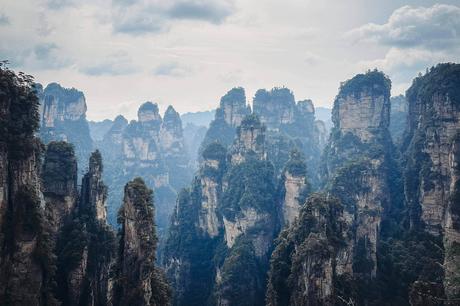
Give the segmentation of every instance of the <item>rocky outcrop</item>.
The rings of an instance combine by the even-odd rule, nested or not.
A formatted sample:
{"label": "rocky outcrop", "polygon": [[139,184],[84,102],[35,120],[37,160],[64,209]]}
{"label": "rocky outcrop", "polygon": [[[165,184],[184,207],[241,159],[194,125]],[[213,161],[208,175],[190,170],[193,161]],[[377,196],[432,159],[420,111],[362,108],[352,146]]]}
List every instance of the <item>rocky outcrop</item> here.
{"label": "rocky outcrop", "polygon": [[320,150],[322,151],[326,145],[329,136],[329,132],[324,122],[320,120],[316,120],[315,122],[315,126],[318,133],[318,145]]}
{"label": "rocky outcrop", "polygon": [[67,221],[59,236],[57,248],[58,262],[58,286],[59,298],[64,305],[110,305],[112,280],[110,274],[113,268],[115,251],[115,236],[113,230],[107,225],[106,208],[107,189],[102,180],[102,158],[100,152],[95,150],[90,157],[89,164],[89,169],[82,179],[81,193],[78,200],[78,204],[72,212],[71,220]]}
{"label": "rocky outcrop", "polygon": [[447,299],[458,299],[460,295],[460,287],[454,279],[458,278],[459,230],[458,221],[459,217],[457,196],[458,188],[458,134],[460,130],[460,96],[458,92],[458,87],[460,83],[460,64],[440,64],[430,70],[426,75],[416,78],[406,94],[409,105],[408,129],[403,144],[403,150],[406,154],[405,185],[405,191],[406,201],[411,213],[411,225],[413,229],[423,230],[434,236],[443,237],[445,253],[444,264],[445,274],[444,285]]}
{"label": "rocky outcrop", "polygon": [[266,160],[265,137],[265,126],[261,124],[259,118],[255,115],[251,115],[245,117],[242,121],[240,126],[238,126],[236,134],[236,138],[231,148],[231,160],[232,164],[236,164],[244,162],[248,156],[252,156],[258,159],[262,160]]}
{"label": "rocky outcrop", "polygon": [[0,63],[0,124],[2,128],[0,132],[0,272],[0,301],[6,305],[58,305],[54,295],[53,281],[55,266],[53,255],[54,243],[51,238],[51,227],[45,215],[45,204],[41,197],[40,163],[41,145],[38,139],[34,135],[39,125],[39,118],[38,114],[39,102],[34,88],[30,78],[25,75],[17,75]]}
{"label": "rocky outcrop", "polygon": [[402,95],[390,98],[391,106],[390,121],[389,130],[392,137],[394,144],[400,144],[403,138],[403,134],[406,129],[408,112],[408,104],[406,98]]}
{"label": "rocky outcrop", "polygon": [[77,161],[75,155],[73,146],[65,142],[50,142],[47,147],[45,157],[41,174],[43,186],[43,194],[46,205],[46,210],[50,218],[53,225],[53,231],[54,239],[56,239],[66,221],[73,211],[78,201],[77,180]]}
{"label": "rocky outcrop", "polygon": [[217,142],[210,143],[203,152],[201,167],[190,189],[182,191],[178,200],[165,250],[164,260],[168,276],[174,287],[176,305],[257,305],[263,304],[269,255],[277,228],[274,175],[273,168],[270,162],[265,160],[264,147],[263,127],[256,116],[247,116],[242,122],[232,146],[228,151]]}
{"label": "rocky outcrop", "polygon": [[[269,130],[274,130],[279,131],[281,125],[286,124],[291,124],[294,122],[294,118],[296,111],[296,104],[292,92],[286,88],[274,88],[269,92],[264,89],[259,89],[256,93],[253,101],[254,113],[260,116],[261,122],[266,125]],[[303,112],[308,112],[309,110],[314,114],[314,110],[311,105],[306,105],[309,103],[302,103],[300,109]]]}
{"label": "rocky outcrop", "polygon": [[61,87],[58,83],[50,83],[44,90],[41,96],[42,111],[41,118],[40,137],[45,144],[51,141],[65,141],[74,144],[77,158],[79,165],[84,165],[88,158],[92,149],[92,140],[89,131],[89,126],[86,117],[87,106],[85,98],[82,92],[74,88],[70,89]]}
{"label": "rocky outcrop", "polygon": [[155,198],[157,205],[156,221],[158,225],[160,238],[167,228],[174,206],[175,198],[178,190],[190,182],[191,176],[191,169],[185,144],[182,125],[179,115],[172,106],[168,107],[163,118],[159,113],[158,105],[151,102],[146,102],[138,109],[138,121],[133,120],[128,125],[125,118],[118,116],[115,120],[113,126],[98,145],[104,158],[108,160],[104,177],[109,187],[108,202],[108,219],[111,224],[115,224],[117,211],[123,196],[122,191],[125,183],[137,176],[142,176],[148,186],[156,189]]}
{"label": "rocky outcrop", "polygon": [[[334,103],[333,114],[334,129],[325,153],[326,175],[330,181],[329,190],[332,194],[340,198],[344,207],[344,214],[348,227],[353,229],[348,246],[347,256],[339,260],[337,273],[362,274],[372,278],[376,278],[377,266],[377,251],[382,219],[385,213],[389,212],[391,208],[391,203],[388,176],[391,163],[391,139],[388,130],[390,107],[390,81],[383,73],[376,71],[371,71],[365,74],[360,74],[342,84],[340,91]],[[364,268],[353,264],[357,257],[363,257],[372,263]]]}
{"label": "rocky outcrop", "polygon": [[179,193],[177,202],[165,247],[164,256],[164,263],[168,277],[174,289],[174,305],[206,305],[208,300],[211,296],[216,275],[216,268],[213,260],[217,247],[222,243],[223,233],[222,218],[218,207],[222,197],[223,179],[227,165],[227,150],[217,142],[212,142],[202,153],[202,159],[200,169],[192,184],[191,189],[184,189]]}
{"label": "rocky outcrop", "polygon": [[[121,147],[123,139],[123,133],[128,123],[127,119],[120,115],[115,118],[113,123],[111,127],[108,131],[103,137],[103,143],[102,148],[109,147],[112,149],[112,153],[116,153],[121,152]],[[109,158],[112,157],[112,154],[107,154]]]}
{"label": "rocky outcrop", "polygon": [[267,153],[268,157],[274,164],[277,175],[281,173],[286,162],[288,161],[290,152],[294,149],[298,149],[305,155],[309,180],[316,186],[319,180],[317,173],[319,161],[320,151],[324,146],[324,131],[321,124],[315,124],[315,109],[312,100],[304,100],[296,103],[293,93],[288,88],[274,88],[269,91],[262,89],[257,91],[253,101],[254,113],[260,117],[260,121],[267,127]]}
{"label": "rocky outcrop", "polygon": [[169,305],[170,293],[168,285],[164,281],[160,271],[155,266],[157,238],[153,221],[154,217],[153,197],[153,193],[140,178],[136,178],[125,186],[125,195],[123,203],[119,213],[119,223],[121,227],[119,232],[120,240],[119,252],[117,260],[116,281],[114,289],[114,297],[112,301],[113,305]]}
{"label": "rocky outcrop", "polygon": [[215,118],[211,123],[200,148],[203,150],[211,143],[216,141],[225,147],[227,147],[232,144],[236,131],[236,127],[240,125],[244,117],[252,112],[246,102],[246,98],[244,88],[238,87],[230,90],[220,99],[220,105],[215,114]]}
{"label": "rocky outcrop", "polygon": [[310,191],[310,186],[307,180],[307,167],[301,152],[295,150],[291,152],[290,159],[286,165],[280,181],[281,186],[280,195],[280,214],[282,217],[280,223],[284,226],[288,226],[293,223],[296,218],[298,217],[300,209],[304,203]]}
{"label": "rocky outcrop", "polygon": [[337,257],[343,245],[345,222],[342,212],[342,206],[338,199],[319,194],[313,194],[301,209],[299,216],[290,227],[281,233],[277,240],[275,249],[272,255],[266,301],[268,306],[295,305],[341,305],[343,301],[339,299],[336,287],[336,273]]}

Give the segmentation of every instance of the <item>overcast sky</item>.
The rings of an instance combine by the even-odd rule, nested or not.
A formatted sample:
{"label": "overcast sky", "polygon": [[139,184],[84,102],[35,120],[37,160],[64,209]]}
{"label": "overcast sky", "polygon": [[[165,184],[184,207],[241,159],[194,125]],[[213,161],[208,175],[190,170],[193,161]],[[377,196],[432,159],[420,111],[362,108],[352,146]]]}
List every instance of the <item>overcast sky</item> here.
{"label": "overcast sky", "polygon": [[297,100],[311,98],[317,106],[330,107],[341,82],[369,68],[379,68],[392,78],[393,84],[392,95],[404,93],[417,73],[441,61],[460,62],[460,0],[438,2],[425,0],[414,1],[388,0],[168,0],[1,0],[0,5],[0,59],[8,59],[14,69],[32,74],[43,85],[53,82],[82,90],[85,94],[88,106],[88,118],[96,120],[113,118],[119,113],[134,119],[138,106],[145,101],[157,102],[163,112],[170,103],[181,113],[215,108],[223,94],[234,86],[244,86],[249,102],[257,89],[284,85],[293,91]]}

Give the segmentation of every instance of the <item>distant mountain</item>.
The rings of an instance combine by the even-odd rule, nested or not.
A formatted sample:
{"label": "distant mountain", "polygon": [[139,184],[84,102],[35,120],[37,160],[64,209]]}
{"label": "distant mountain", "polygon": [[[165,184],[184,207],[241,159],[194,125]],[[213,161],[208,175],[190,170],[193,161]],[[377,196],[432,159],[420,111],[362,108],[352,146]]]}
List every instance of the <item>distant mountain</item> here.
{"label": "distant mountain", "polygon": [[106,133],[110,130],[114,122],[115,121],[113,121],[109,119],[106,119],[102,121],[90,121],[88,122],[90,131],[91,138],[95,141],[101,141]]}
{"label": "distant mountain", "polygon": [[210,122],[214,119],[215,115],[215,110],[208,110],[210,111],[190,112],[181,115],[181,119],[184,126],[185,126],[189,123],[193,124],[196,126],[202,126],[209,127]]}
{"label": "distant mountain", "polygon": [[320,120],[324,122],[328,131],[330,131],[330,130],[332,127],[333,126],[331,117],[332,109],[324,107],[315,107],[315,116],[317,120]]}

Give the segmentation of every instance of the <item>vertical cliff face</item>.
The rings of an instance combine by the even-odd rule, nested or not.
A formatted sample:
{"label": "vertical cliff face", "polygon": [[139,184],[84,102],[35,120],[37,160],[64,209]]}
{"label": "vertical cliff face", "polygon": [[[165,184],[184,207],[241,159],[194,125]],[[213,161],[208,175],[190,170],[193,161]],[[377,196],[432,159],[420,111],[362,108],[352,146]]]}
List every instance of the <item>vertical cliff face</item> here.
{"label": "vertical cliff face", "polygon": [[59,235],[56,251],[58,259],[58,292],[60,301],[66,305],[106,305],[110,302],[112,281],[110,277],[110,272],[114,263],[115,247],[115,236],[111,228],[107,227],[106,208],[107,189],[102,180],[102,157],[98,150],[90,155],[88,172],[83,176],[81,190],[77,205],[72,212],[71,218],[65,224]]}
{"label": "vertical cliff face", "polygon": [[91,156],[89,162],[89,170],[82,179],[81,198],[81,204],[79,208],[84,210],[87,209],[91,210],[97,221],[103,224],[107,223],[106,212],[107,187],[102,180],[102,170],[103,172],[102,157],[100,153],[97,149]]}
{"label": "vertical cliff face", "polygon": [[117,261],[116,280],[114,291],[115,293],[112,302],[115,305],[169,305],[170,294],[169,289],[162,276],[160,271],[155,267],[157,238],[153,221],[154,217],[153,197],[153,193],[140,178],[136,178],[125,186],[125,195],[122,208],[120,210],[118,220],[121,227],[119,232],[120,242]]}
{"label": "vertical cliff face", "polygon": [[62,140],[74,144],[79,165],[84,165],[89,157],[92,147],[92,140],[89,131],[89,127],[86,118],[86,112],[87,108],[85,98],[82,92],[73,88],[71,89],[64,88],[56,83],[51,83],[44,89],[41,100],[42,108],[41,119],[40,136],[45,144],[53,140],[58,141]]}
{"label": "vertical cliff face", "polygon": [[199,171],[192,184],[190,189],[183,189],[179,194],[164,252],[164,263],[168,277],[174,289],[174,305],[208,305],[213,291],[216,275],[216,268],[214,258],[219,245],[223,245],[223,225],[219,207],[222,196],[223,180],[227,165],[227,150],[217,142],[212,142],[202,153],[202,159]]}
{"label": "vertical cliff face", "polygon": [[398,145],[403,139],[403,134],[406,128],[407,123],[408,109],[408,104],[405,96],[399,95],[390,99],[391,105],[390,121],[389,130],[392,136],[393,142]]}
{"label": "vertical cliff face", "polygon": [[221,98],[219,107],[216,111],[215,118],[211,123],[201,146],[203,151],[206,146],[215,141],[217,141],[225,147],[227,147],[232,144],[236,131],[236,127],[240,125],[244,117],[252,112],[246,102],[246,98],[244,89],[240,87],[234,88],[229,91]]}
{"label": "vertical cliff face", "polygon": [[121,148],[123,137],[123,132],[126,127],[128,123],[127,119],[120,115],[115,118],[113,123],[111,127],[108,131],[103,137],[102,142],[101,149],[107,148],[108,149],[106,153],[107,158],[115,157],[116,153],[121,152]]}
{"label": "vertical cliff face", "polygon": [[275,189],[273,166],[265,158],[264,127],[255,115],[251,115],[243,119],[231,148],[227,150],[219,142],[212,142],[204,150],[200,169],[190,189],[182,191],[179,196],[165,250],[165,262],[168,276],[175,287],[175,305],[263,305],[268,261],[278,224],[278,220],[275,201]]}
{"label": "vertical cliff face", "polygon": [[174,190],[178,190],[190,183],[191,175],[189,156],[186,149],[184,140],[182,122],[179,113],[176,112],[172,106],[169,106],[165,112],[160,132],[160,142],[162,149],[164,160],[167,164],[169,176],[169,182],[174,189]]}
{"label": "vertical cliff face", "polygon": [[415,79],[411,87],[406,94],[409,105],[409,115],[408,130],[403,145],[407,160],[405,176],[405,194],[407,203],[411,213],[411,228],[424,230],[432,235],[444,238],[445,257],[444,261],[445,273],[444,287],[448,299],[458,298],[460,293],[458,279],[453,275],[458,275],[459,267],[458,263],[459,227],[457,221],[459,217],[457,193],[458,165],[458,135],[460,128],[460,95],[458,90],[460,82],[460,64],[441,64],[431,69],[426,75]]}
{"label": "vertical cliff face", "polygon": [[276,174],[280,174],[289,158],[289,154],[293,149],[298,148],[305,156],[308,167],[308,176],[315,186],[318,184],[317,167],[319,161],[320,151],[324,145],[324,141],[321,126],[317,127],[315,123],[315,109],[312,100],[304,100],[296,103],[292,92],[286,88],[274,88],[269,91],[262,89],[257,91],[253,101],[254,109],[254,113],[258,115],[261,121],[267,128],[267,136],[268,158],[274,163]]}
{"label": "vertical cliff face", "polygon": [[43,194],[46,205],[47,214],[51,217],[53,224],[54,239],[56,239],[66,221],[76,206],[78,198],[77,185],[77,161],[75,155],[73,146],[65,142],[50,142],[47,147],[41,175],[43,186]]}
{"label": "vertical cliff face", "polygon": [[266,273],[268,269],[268,260],[271,253],[273,241],[276,234],[278,218],[276,214],[274,172],[271,162],[259,159],[255,156],[248,156],[245,160],[232,166],[227,173],[224,181],[225,189],[219,207],[222,216],[224,231],[224,240],[227,251],[218,263],[217,267],[215,296],[217,305],[263,305],[266,282]]}
{"label": "vertical cliff face", "polygon": [[266,303],[271,306],[292,305],[306,306],[311,305],[342,305],[336,290],[336,271],[337,257],[343,246],[345,222],[342,212],[342,206],[338,199],[325,195],[313,194],[301,209],[299,216],[290,227],[281,233],[276,242],[276,247],[272,255],[267,290]]}
{"label": "vertical cliff face", "polygon": [[[380,278],[379,252],[384,229],[388,232],[388,217],[394,213],[392,202],[393,185],[390,181],[394,165],[390,135],[388,131],[389,111],[390,81],[381,72],[375,71],[360,75],[342,84],[334,105],[333,114],[334,128],[323,159],[326,181],[325,196],[313,195],[301,209],[298,221],[294,221],[290,227],[280,235],[271,262],[270,279],[267,294],[268,305],[331,305],[353,303],[362,304],[378,302],[380,297],[372,293],[377,278],[384,283],[385,277]],[[302,164],[297,162],[293,168],[288,162],[286,173],[292,172],[304,173],[305,167],[297,167]],[[287,195],[287,186],[284,203],[291,200]]]}
{"label": "vertical cliff face", "polygon": [[240,126],[238,126],[236,134],[236,138],[234,143],[231,148],[231,160],[232,164],[237,164],[245,161],[248,156],[253,156],[261,160],[266,160],[265,137],[265,126],[261,124],[259,118],[255,115],[251,115],[245,117],[242,121]]}
{"label": "vertical cliff face", "polygon": [[39,140],[33,136],[39,125],[38,109],[39,105],[31,79],[27,76],[17,75],[2,64],[0,68],[0,123],[2,127],[0,137],[0,272],[0,299],[4,304],[15,305],[54,305],[58,302],[54,299],[52,279],[54,272],[54,262],[52,258],[53,244],[51,237],[51,227],[45,215],[43,202],[41,198],[40,189],[41,184],[39,178],[41,146]]}
{"label": "vertical cliff face", "polygon": [[310,186],[307,180],[307,167],[301,152],[295,150],[291,152],[290,158],[284,169],[280,182],[281,188],[279,198],[280,196],[280,206],[281,224],[284,226],[290,226],[298,216],[301,207],[304,203],[310,191]]}
{"label": "vertical cliff face", "polygon": [[[340,198],[344,206],[344,214],[350,228],[353,228],[352,239],[349,243],[349,251],[340,263],[343,269],[339,273],[363,274],[372,277],[376,277],[377,265],[377,250],[383,215],[390,211],[391,202],[388,177],[390,161],[391,139],[388,131],[390,108],[390,81],[383,73],[375,71],[364,74],[358,75],[342,84],[340,91],[334,103],[333,114],[334,129],[326,153],[326,174],[331,181],[330,186],[330,192]],[[365,258],[371,264],[359,266],[355,264],[358,257]]]}
{"label": "vertical cliff face", "polygon": [[253,103],[254,112],[260,116],[262,122],[266,125],[269,130],[279,130],[282,124],[289,124],[294,122],[294,117],[296,108],[296,104],[293,95],[288,88],[273,88],[270,92],[264,89],[261,89],[256,92]]}

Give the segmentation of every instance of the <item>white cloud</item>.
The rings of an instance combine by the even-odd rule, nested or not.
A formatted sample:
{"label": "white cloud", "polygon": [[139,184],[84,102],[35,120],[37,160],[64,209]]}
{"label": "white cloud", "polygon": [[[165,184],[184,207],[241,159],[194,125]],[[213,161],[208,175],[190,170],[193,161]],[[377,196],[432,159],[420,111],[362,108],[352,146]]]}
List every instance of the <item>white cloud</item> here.
{"label": "white cloud", "polygon": [[159,76],[181,77],[188,76],[192,71],[189,67],[173,62],[168,62],[170,63],[165,63],[161,64],[154,68],[153,73],[154,75]]}
{"label": "white cloud", "polygon": [[435,4],[431,7],[418,7],[404,6],[394,11],[386,23],[380,25],[373,23],[366,24],[349,32],[348,36],[358,41],[369,41],[402,48],[408,48],[421,47],[433,49],[442,49],[448,47],[457,47],[460,43],[460,7],[452,5]]}
{"label": "white cloud", "polygon": [[220,24],[229,16],[235,12],[235,7],[232,0],[171,0],[167,1],[161,0],[117,0],[113,2],[112,14],[113,28],[114,32],[136,35],[161,32],[169,29],[173,20],[198,20],[216,24]]}

